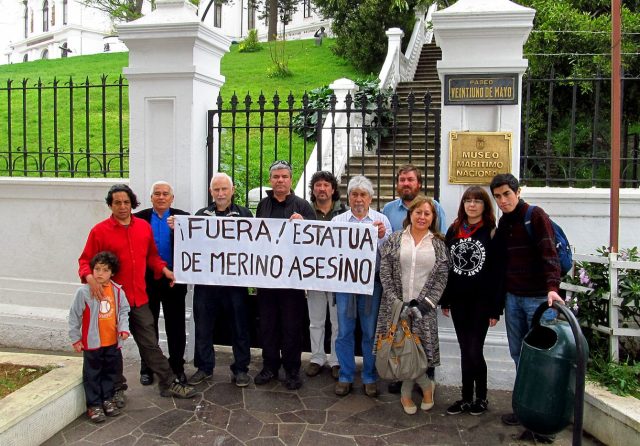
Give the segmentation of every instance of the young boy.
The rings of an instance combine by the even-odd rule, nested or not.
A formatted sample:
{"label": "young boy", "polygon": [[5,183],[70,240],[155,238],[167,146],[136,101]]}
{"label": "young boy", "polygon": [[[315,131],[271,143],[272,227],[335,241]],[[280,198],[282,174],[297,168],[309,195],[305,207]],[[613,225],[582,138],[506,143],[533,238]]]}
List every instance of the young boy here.
{"label": "young boy", "polygon": [[89,286],[85,284],[77,290],[69,315],[69,333],[75,352],[83,351],[83,382],[88,410],[87,414],[91,421],[98,423],[105,421],[105,416],[116,416],[121,413],[114,401],[114,382],[122,371],[122,356],[119,350],[123,341],[129,337],[128,316],[130,308],[124,292],[119,285],[111,281],[111,277],[118,272],[119,264],[117,257],[112,252],[102,251],[95,255],[90,263],[93,275],[104,291],[104,300],[98,300],[92,297]]}

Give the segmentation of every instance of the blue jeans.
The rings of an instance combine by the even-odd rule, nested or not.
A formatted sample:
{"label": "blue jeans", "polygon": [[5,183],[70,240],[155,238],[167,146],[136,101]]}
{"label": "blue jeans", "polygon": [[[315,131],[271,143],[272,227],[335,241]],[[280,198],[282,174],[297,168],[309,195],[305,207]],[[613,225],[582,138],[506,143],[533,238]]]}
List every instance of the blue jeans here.
{"label": "blue jeans", "polygon": [[216,321],[227,319],[231,328],[234,363],[229,367],[234,375],[239,372],[247,372],[250,361],[250,343],[247,317],[246,288],[238,287],[203,285],[196,285],[194,289],[193,306],[193,312],[195,328],[195,341],[194,366],[210,375],[215,367],[214,334]]}
{"label": "blue jeans", "polygon": [[[547,303],[547,297],[527,297],[517,296],[507,292],[505,304],[505,318],[510,354],[516,365],[516,370],[518,366],[522,345],[524,338],[531,328],[532,317],[541,303]],[[542,314],[541,321],[546,322],[553,320],[556,316],[555,310],[549,309]]]}
{"label": "blue jeans", "polygon": [[[353,383],[355,373],[355,339],[356,315],[348,315],[350,297],[355,296],[356,304],[356,313],[359,317],[362,334],[362,340],[361,344],[363,359],[362,380],[363,384],[375,383],[377,378],[373,350],[378,312],[380,303],[382,288],[380,282],[376,280],[374,284],[374,290],[373,295],[366,295],[346,293],[336,293],[336,299],[338,318],[338,335],[335,343],[337,356],[340,367],[339,381]],[[369,300],[371,305],[366,305]]]}

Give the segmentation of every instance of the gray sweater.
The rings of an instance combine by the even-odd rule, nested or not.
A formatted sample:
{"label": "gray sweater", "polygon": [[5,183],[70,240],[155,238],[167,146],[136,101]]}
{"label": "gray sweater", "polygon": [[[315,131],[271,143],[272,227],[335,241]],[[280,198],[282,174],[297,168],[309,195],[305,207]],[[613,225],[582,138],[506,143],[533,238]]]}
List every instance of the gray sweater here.
{"label": "gray sweater", "polygon": [[[83,350],[95,350],[101,347],[98,322],[100,305],[100,301],[91,296],[89,285],[85,284],[80,287],[76,292],[75,297],[69,312],[69,336],[73,344],[81,340],[83,345]],[[129,333],[128,315],[130,310],[130,307],[125,294],[121,286],[111,281],[116,308],[117,326],[117,334],[124,333]],[[118,335],[118,347],[122,347],[122,341]]]}

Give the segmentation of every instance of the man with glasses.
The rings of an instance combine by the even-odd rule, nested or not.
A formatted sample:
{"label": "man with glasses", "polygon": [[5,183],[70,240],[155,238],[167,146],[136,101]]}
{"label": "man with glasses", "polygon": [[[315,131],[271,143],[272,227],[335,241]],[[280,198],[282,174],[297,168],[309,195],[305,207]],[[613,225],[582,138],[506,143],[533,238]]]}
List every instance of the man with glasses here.
{"label": "man with glasses", "polygon": [[[335,352],[335,343],[338,331],[338,319],[334,293],[325,291],[307,290],[307,300],[310,324],[309,329],[310,333],[311,353],[310,362],[306,370],[306,374],[311,377],[318,375],[326,363],[330,366],[333,379],[338,379],[340,367]],[[347,211],[345,205],[341,203],[337,180],[333,174],[327,171],[315,172],[309,182],[311,202],[315,212],[315,220],[330,221],[334,217]],[[331,325],[331,351],[327,360],[324,343],[325,337],[325,325],[328,306]]]}
{"label": "man with glasses", "polygon": [[[158,337],[158,325],[160,308],[162,304],[169,356],[169,362],[174,373],[182,383],[186,383],[186,378],[184,372],[184,355],[186,342],[185,319],[185,298],[187,291],[187,284],[175,284],[171,287],[169,281],[165,276],[155,280],[152,269],[148,269],[145,277],[150,309],[153,315],[155,331]],[[150,194],[152,207],[136,212],[135,216],[147,221],[151,226],[154,238],[160,257],[166,262],[169,269],[173,271],[173,231],[168,224],[168,219],[174,215],[189,215],[185,211],[171,207],[174,199],[173,187],[167,181],[157,181],[152,185]],[[151,385],[154,379],[152,370],[141,359],[140,374],[140,384],[145,385]]]}
{"label": "man with glasses", "polygon": [[[254,378],[255,385],[263,385],[278,377],[280,366],[284,368],[286,376],[285,387],[290,390],[299,389],[302,385],[299,373],[301,364],[302,342],[304,326],[302,315],[307,311],[304,290],[290,289],[269,289],[259,288],[257,292],[262,346],[263,368]],[[292,182],[292,168],[289,162],[282,160],[272,162],[269,171],[272,190],[267,191],[267,196],[259,202],[256,213],[257,218],[298,219],[315,219],[315,212],[308,202],[296,196],[291,188]]]}

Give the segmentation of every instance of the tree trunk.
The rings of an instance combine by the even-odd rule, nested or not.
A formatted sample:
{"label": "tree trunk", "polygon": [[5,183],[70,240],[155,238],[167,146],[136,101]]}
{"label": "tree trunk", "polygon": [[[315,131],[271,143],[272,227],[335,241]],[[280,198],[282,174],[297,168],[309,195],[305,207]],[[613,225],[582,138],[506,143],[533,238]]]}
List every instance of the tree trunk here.
{"label": "tree trunk", "polygon": [[273,41],[277,39],[278,10],[278,0],[268,0],[269,7],[268,26],[268,41]]}

